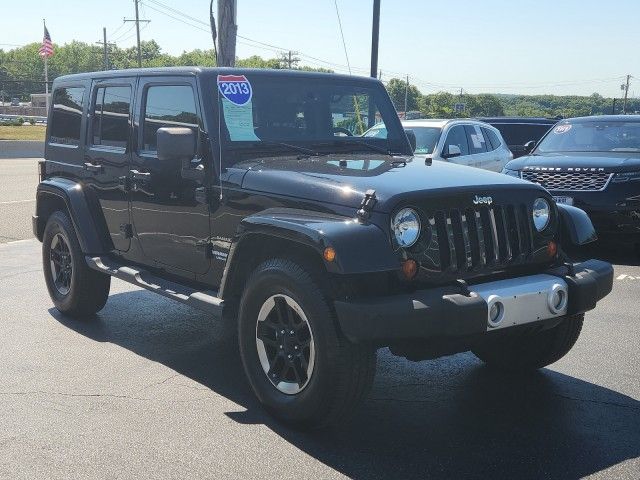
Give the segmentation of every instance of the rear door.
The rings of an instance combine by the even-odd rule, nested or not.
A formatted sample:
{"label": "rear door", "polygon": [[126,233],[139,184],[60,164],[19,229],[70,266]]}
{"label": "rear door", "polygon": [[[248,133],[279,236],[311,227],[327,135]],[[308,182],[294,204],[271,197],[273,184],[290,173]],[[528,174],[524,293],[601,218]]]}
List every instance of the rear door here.
{"label": "rear door", "polygon": [[87,182],[100,205],[106,228],[115,249],[125,253],[130,247],[130,234],[127,227],[130,223],[128,197],[123,180],[128,176],[131,154],[131,145],[132,101],[135,88],[136,77],[108,79],[108,81],[94,80],[92,84],[84,162],[84,167],[87,172]]}
{"label": "rear door", "polygon": [[[133,155],[130,174],[131,190],[131,210],[133,229],[142,251],[143,263],[167,270],[174,274],[191,278],[206,273],[210,265],[206,247],[210,237],[209,209],[204,196],[198,194],[205,185],[201,182],[181,178],[181,162],[160,161],[157,156],[156,133],[160,127],[187,127],[193,129],[197,136],[201,137],[202,123],[201,110],[195,78],[190,76],[141,78],[137,90],[136,122],[137,128],[137,148]],[[201,158],[203,143],[199,138],[197,158]]]}
{"label": "rear door", "polygon": [[490,170],[501,172],[507,162],[511,160],[512,157],[504,141],[498,132],[491,128],[486,127],[482,127],[482,130],[486,139],[488,148],[494,156],[494,165]]}
{"label": "rear door", "polygon": [[474,167],[491,170],[495,170],[495,155],[489,151],[491,149],[487,147],[487,142],[479,125],[473,124],[466,124],[464,127],[470,151],[471,163]]}

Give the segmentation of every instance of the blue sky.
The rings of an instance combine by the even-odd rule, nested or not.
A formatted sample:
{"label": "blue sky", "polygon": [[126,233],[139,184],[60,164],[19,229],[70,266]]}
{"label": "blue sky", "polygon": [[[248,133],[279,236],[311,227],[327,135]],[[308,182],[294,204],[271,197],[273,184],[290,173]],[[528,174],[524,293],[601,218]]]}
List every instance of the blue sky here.
{"label": "blue sky", "polygon": [[[425,93],[441,90],[477,92],[580,94],[600,93],[606,96],[620,95],[620,84],[627,73],[634,75],[629,94],[640,95],[640,55],[636,52],[640,41],[640,1],[636,0],[436,0],[382,0],[380,63],[384,79],[407,75]],[[339,32],[334,0],[238,0],[238,35],[260,42],[300,52],[304,64],[329,67],[344,73],[347,63]],[[123,47],[135,45],[135,31],[130,29],[133,24],[123,24],[122,17],[133,18],[134,0],[28,0],[3,2],[3,19],[0,31],[0,49],[41,40],[42,32],[41,20],[44,15],[54,42],[65,43],[74,39],[91,42],[101,39],[103,26],[107,27],[109,37]],[[156,39],[164,51],[174,54],[194,48],[210,48],[211,39],[206,27],[193,21],[190,26],[170,18],[166,13],[176,15],[157,3],[164,4],[204,22],[208,21],[208,0],[141,0],[143,17],[152,21],[140,34],[143,39]],[[365,75],[369,70],[372,0],[337,0],[350,62],[354,73]],[[255,54],[268,57],[277,55],[276,49],[239,38],[238,55],[243,57]]]}

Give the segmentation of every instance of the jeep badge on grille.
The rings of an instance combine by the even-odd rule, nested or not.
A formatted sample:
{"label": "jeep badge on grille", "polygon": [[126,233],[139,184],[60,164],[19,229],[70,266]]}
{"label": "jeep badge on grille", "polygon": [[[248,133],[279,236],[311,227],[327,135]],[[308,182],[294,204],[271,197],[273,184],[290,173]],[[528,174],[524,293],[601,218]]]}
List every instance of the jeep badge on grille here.
{"label": "jeep badge on grille", "polygon": [[494,202],[493,201],[491,196],[483,196],[483,197],[476,195],[473,200],[473,203],[476,205],[483,204],[490,205]]}

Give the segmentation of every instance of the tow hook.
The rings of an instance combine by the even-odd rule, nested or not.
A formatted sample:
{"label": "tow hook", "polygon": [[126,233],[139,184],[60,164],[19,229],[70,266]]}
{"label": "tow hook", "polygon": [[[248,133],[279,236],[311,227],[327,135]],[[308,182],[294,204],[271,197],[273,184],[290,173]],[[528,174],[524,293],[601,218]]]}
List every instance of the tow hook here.
{"label": "tow hook", "polygon": [[377,201],[374,189],[367,190],[359,208],[356,213],[358,219],[363,222],[367,221],[370,218],[373,207]]}

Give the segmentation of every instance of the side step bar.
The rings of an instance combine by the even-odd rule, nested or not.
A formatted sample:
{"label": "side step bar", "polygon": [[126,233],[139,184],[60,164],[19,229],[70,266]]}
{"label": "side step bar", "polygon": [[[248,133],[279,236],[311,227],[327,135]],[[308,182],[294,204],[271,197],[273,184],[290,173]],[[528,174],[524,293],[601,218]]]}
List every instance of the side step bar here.
{"label": "side step bar", "polygon": [[216,291],[200,291],[163,279],[148,272],[124,265],[105,257],[94,257],[86,256],[86,261],[89,267],[102,273],[110,275],[158,294],[212,314],[217,317],[221,316],[224,303],[222,299],[218,298]]}

